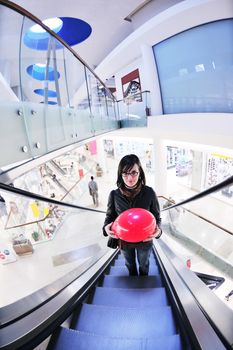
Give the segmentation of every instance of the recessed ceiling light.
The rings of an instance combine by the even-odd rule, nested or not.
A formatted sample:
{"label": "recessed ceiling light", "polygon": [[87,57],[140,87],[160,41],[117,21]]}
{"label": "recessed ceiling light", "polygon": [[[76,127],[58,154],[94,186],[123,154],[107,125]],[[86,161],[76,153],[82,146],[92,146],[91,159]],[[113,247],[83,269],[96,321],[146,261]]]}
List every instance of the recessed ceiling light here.
{"label": "recessed ceiling light", "polygon": [[[60,18],[56,17],[57,18],[52,18],[44,20],[41,22],[55,32],[57,33],[62,27],[63,23],[63,22]],[[29,31],[35,33],[46,33],[45,29],[43,28],[38,24],[31,26],[29,30]]]}

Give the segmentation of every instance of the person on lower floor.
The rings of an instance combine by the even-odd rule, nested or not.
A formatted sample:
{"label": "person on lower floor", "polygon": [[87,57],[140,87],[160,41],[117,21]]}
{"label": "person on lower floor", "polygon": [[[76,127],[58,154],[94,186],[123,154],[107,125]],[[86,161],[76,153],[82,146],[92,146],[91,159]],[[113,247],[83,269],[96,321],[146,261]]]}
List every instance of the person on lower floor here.
{"label": "person on lower floor", "polygon": [[[123,157],[119,163],[117,175],[117,189],[111,191],[109,195],[107,207],[106,217],[104,222],[103,231],[104,236],[116,237],[114,233],[111,229],[112,224],[119,215],[126,210],[132,208],[142,208],[151,212],[155,217],[157,225],[155,231],[146,240],[134,243],[119,240],[119,246],[125,259],[125,264],[129,272],[129,275],[137,276],[138,275],[148,275],[149,271],[149,260],[153,244],[153,238],[159,238],[162,233],[161,227],[160,208],[157,196],[153,188],[146,185],[145,174],[138,157],[134,153]],[[138,263],[139,269],[137,269],[137,261]]]}
{"label": "person on lower floor", "polygon": [[99,203],[98,200],[98,186],[96,181],[95,181],[93,176],[91,176],[91,180],[88,184],[89,192],[92,197],[93,201],[93,204],[97,207]]}

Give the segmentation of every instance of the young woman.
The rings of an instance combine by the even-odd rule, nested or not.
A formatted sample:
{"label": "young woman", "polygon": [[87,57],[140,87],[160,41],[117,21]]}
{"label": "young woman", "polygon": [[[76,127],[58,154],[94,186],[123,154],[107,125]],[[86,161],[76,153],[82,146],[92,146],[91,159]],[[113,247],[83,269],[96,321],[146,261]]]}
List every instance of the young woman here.
{"label": "young woman", "polygon": [[[151,187],[146,186],[146,182],[145,175],[138,157],[134,153],[123,157],[120,162],[118,167],[117,182],[117,189],[110,192],[108,200],[107,211],[103,229],[104,236],[116,237],[111,229],[111,226],[119,214],[130,208],[142,208],[151,212],[155,217],[157,225],[156,230],[147,240],[135,243],[131,243],[121,240],[120,239],[119,246],[125,258],[125,263],[130,275],[148,275],[149,269],[149,259],[153,244],[152,242],[153,238],[159,238],[162,233],[160,226],[161,223],[159,203],[156,195],[154,191]],[[139,266],[139,272],[137,269],[136,258]]]}

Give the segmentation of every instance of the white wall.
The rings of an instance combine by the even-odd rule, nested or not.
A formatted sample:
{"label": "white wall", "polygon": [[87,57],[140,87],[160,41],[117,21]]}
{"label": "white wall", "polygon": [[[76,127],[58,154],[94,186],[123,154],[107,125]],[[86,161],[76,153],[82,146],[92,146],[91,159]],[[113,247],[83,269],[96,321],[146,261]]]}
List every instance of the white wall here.
{"label": "white wall", "polygon": [[[132,70],[125,71],[126,67],[136,67],[136,63],[141,59],[142,61],[141,66],[144,70],[141,74],[141,79],[144,83],[143,90],[151,90],[152,114],[157,115],[161,114],[161,104],[159,90],[158,79],[156,75],[156,70],[151,60],[152,54],[152,46],[161,41],[185,30],[201,24],[220,19],[231,18],[233,14],[233,0],[187,0],[179,3],[158,14],[137,29],[116,47],[102,62],[96,69],[97,75],[104,81],[108,78],[114,75],[119,76],[120,72],[128,73]],[[145,47],[151,48],[151,55],[145,53]],[[146,77],[151,76],[150,82]]]}
{"label": "white wall", "polygon": [[184,113],[182,114],[173,114],[158,116],[156,118],[152,117],[148,117],[148,132],[153,133],[154,137],[169,140],[169,139],[181,142],[195,143],[207,146],[211,146],[217,148],[226,148],[233,149],[233,137],[232,133],[233,127],[233,114],[223,113]]}
{"label": "white wall", "polygon": [[177,4],[155,16],[150,20],[136,30],[123,41],[101,62],[96,69],[96,73],[104,80],[110,77],[127,65],[140,57],[141,57],[141,45],[144,44],[151,46],[173,35],[195,26],[212,21],[225,18],[231,18],[233,13],[233,0],[186,0]]}

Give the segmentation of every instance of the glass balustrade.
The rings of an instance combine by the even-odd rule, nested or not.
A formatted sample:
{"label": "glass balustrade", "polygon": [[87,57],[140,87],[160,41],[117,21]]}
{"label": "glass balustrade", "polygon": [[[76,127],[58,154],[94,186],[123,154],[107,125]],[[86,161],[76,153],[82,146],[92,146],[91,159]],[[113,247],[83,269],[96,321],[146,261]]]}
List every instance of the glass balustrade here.
{"label": "glass balustrade", "polygon": [[[45,287],[51,286],[54,282],[62,280],[64,286],[87,270],[99,259],[107,252],[106,240],[102,234],[102,227],[104,219],[104,214],[100,212],[96,212],[80,209],[74,209],[67,207],[27,198],[7,192],[1,190],[1,195],[5,202],[1,206],[0,229],[0,270],[1,278],[0,301],[0,307],[4,307],[32,294]],[[78,190],[74,195],[78,196]]]}
{"label": "glass balustrade", "polygon": [[[84,63],[72,49],[67,47],[49,32],[45,30],[38,30],[39,26],[32,19],[0,4],[1,33],[0,42],[1,50],[4,54],[0,62],[0,81],[1,95],[0,99],[1,117],[1,148],[7,150],[1,157],[0,164],[2,168],[19,162],[23,162],[75,143],[81,140],[89,138],[114,129],[118,128],[116,100],[111,93],[91,70]],[[14,45],[9,45],[9,42],[14,42]]]}
{"label": "glass balustrade", "polygon": [[[102,234],[102,227],[105,215],[101,210],[105,210],[107,198],[101,195],[100,212],[80,209],[84,207],[94,208],[88,189],[88,184],[91,175],[97,176],[97,164],[95,160],[88,157],[89,151],[84,147],[80,147],[63,155],[50,160],[19,176],[14,182],[14,187],[23,189],[27,191],[59,201],[82,206],[79,210],[25,197],[1,190],[0,194],[5,202],[0,202],[0,273],[3,279],[4,287],[0,291],[1,307],[17,301],[51,284],[57,280],[62,279],[65,284],[69,278],[75,278],[85,271],[102,256],[107,252],[106,241]],[[20,292],[15,293],[15,286]]]}
{"label": "glass balustrade", "polygon": [[142,92],[135,94],[133,94],[122,100],[118,101],[119,114],[121,122],[122,127],[128,127],[147,126],[147,116],[149,116],[151,111],[150,110],[150,92],[148,91],[142,91]]}
{"label": "glass balustrade", "polygon": [[[183,248],[177,247],[176,254],[187,262],[192,255],[193,257],[193,262],[189,261],[188,264],[192,264],[194,269],[199,269],[201,265],[200,260],[203,260],[213,272],[215,270],[231,279],[233,278],[233,233],[207,220],[182,206],[166,210],[167,211],[162,212],[162,220],[165,230],[168,235],[174,242],[173,248],[175,249],[175,241],[181,244]],[[164,208],[168,207],[174,203],[169,200],[162,200],[161,207]]]}

